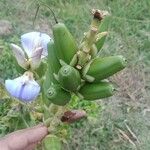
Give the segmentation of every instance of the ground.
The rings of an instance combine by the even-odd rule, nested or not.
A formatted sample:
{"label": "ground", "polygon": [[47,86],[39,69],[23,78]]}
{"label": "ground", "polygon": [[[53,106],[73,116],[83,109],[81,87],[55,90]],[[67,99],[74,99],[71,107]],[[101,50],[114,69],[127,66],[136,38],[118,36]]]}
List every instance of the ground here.
{"label": "ground", "polygon": [[[91,16],[89,11],[93,8],[106,9],[111,13],[111,23],[109,29],[109,34],[102,50],[101,55],[104,56],[119,54],[123,55],[127,58],[128,64],[127,68],[110,79],[113,82],[115,82],[118,90],[113,97],[97,102],[102,106],[102,110],[95,123],[87,123],[83,128],[75,129],[68,145],[68,149],[77,150],[85,149],[86,150],[132,150],[136,149],[145,150],[150,150],[150,81],[150,36],[150,0],[100,0],[81,0],[51,0],[53,1],[42,0],[53,9],[59,21],[63,21],[78,40],[82,39],[83,31],[86,31],[89,25]],[[13,30],[11,31],[10,36],[18,42],[15,37],[19,37],[23,33],[34,30],[43,31],[52,35],[51,29],[54,22],[53,16],[47,7],[41,6],[35,21],[33,22],[38,4],[34,1],[26,0],[27,1],[19,0],[0,0],[0,20],[8,20],[12,25]],[[0,75],[1,79],[6,78],[3,63],[0,66]],[[11,42],[7,36],[1,36],[7,42]],[[11,76],[11,71],[7,76]]]}

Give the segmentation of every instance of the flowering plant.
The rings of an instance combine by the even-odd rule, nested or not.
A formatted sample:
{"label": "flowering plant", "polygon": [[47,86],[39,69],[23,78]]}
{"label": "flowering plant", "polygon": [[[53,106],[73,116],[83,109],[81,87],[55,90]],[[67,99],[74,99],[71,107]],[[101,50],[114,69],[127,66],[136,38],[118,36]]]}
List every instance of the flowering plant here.
{"label": "flowering plant", "polygon": [[84,117],[88,117],[87,113],[89,109],[81,109],[77,110],[71,109],[77,104],[81,102],[89,102],[100,99],[112,96],[115,90],[112,84],[107,80],[104,80],[126,67],[126,61],[124,57],[119,55],[106,57],[100,57],[99,53],[105,41],[107,34],[107,27],[105,30],[104,26],[108,26],[108,21],[103,18],[108,14],[106,11],[102,11],[95,9],[97,10],[92,10],[93,17],[89,31],[85,33],[83,38],[80,44],[78,44],[64,24],[56,21],[56,25],[53,26],[53,40],[47,34],[38,32],[32,32],[24,34],[21,37],[22,48],[14,44],[11,44],[13,55],[16,60],[18,66],[22,68],[22,75],[14,79],[7,79],[5,82],[5,87],[11,97],[18,99],[20,103],[18,108],[25,117],[19,116],[28,127],[27,120],[31,120],[34,125],[38,119],[38,121],[43,121],[48,128],[50,134],[43,140],[42,145],[46,150],[50,148],[53,140],[55,144],[59,150],[61,148],[57,145],[61,145],[61,139],[63,136],[63,142],[66,135],[62,131],[66,130],[64,126],[74,122]]}
{"label": "flowering plant", "polygon": [[14,44],[11,44],[12,49],[14,57],[15,57],[18,63],[18,65],[24,69],[25,69],[25,73],[21,76],[13,80],[8,79],[8,80],[5,81],[5,86],[8,92],[14,97],[25,102],[27,102],[32,101],[36,99],[40,92],[40,86],[34,78],[34,70],[38,68],[43,58],[47,56],[47,45],[51,38],[46,34],[38,32],[29,32],[31,33],[27,33],[21,36],[22,47],[25,49],[23,50],[18,46]]}

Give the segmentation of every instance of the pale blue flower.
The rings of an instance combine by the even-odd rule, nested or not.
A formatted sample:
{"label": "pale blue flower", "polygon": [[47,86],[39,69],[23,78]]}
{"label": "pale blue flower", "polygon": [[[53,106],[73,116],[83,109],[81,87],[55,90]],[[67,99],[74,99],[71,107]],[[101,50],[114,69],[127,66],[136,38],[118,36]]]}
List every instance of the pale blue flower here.
{"label": "pale blue flower", "polygon": [[33,77],[33,73],[28,71],[26,72],[21,76],[15,79],[11,80],[9,79],[5,81],[5,86],[7,90],[11,96],[16,98],[20,100],[25,102],[29,102],[35,100],[39,94],[40,90],[40,88],[39,84],[35,81]]}
{"label": "pale blue flower", "polygon": [[48,55],[47,49],[47,45],[50,41],[51,39],[47,34],[38,32],[29,32],[31,33],[27,33],[21,36],[21,41],[23,49],[18,46],[14,44],[11,44],[12,50],[15,57],[18,63],[22,68],[27,69],[30,67],[33,70],[39,67],[40,63],[41,63],[41,59]]}

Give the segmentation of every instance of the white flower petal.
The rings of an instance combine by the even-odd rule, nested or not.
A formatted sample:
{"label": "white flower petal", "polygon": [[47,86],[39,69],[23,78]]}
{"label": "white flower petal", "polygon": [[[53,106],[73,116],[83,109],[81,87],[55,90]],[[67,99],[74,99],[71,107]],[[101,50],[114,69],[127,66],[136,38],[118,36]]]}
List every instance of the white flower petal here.
{"label": "white flower petal", "polygon": [[41,41],[43,49],[42,55],[42,59],[43,58],[48,55],[47,46],[47,45],[52,39],[46,34],[42,33],[41,36]]}
{"label": "white flower petal", "polygon": [[31,58],[30,65],[33,70],[39,67],[39,66],[41,62],[41,57],[43,49],[42,47],[39,47],[35,49],[35,52],[34,50]]}
{"label": "white flower petal", "polygon": [[48,52],[47,54],[47,45],[51,38],[46,34],[45,33],[35,32],[29,32],[31,33],[27,33],[21,36],[21,39],[22,45],[29,58],[30,58],[32,54],[32,50],[33,51],[38,47],[42,47],[43,49],[42,57],[43,56],[47,56]]}
{"label": "white flower petal", "polygon": [[25,102],[29,102],[35,100],[39,94],[40,90],[40,87],[38,83],[33,79],[30,79],[29,76],[27,81],[27,76],[25,75],[22,76],[17,78],[13,80],[11,80],[9,79],[5,81],[5,86],[7,90],[10,94],[12,96],[19,99],[20,100]]}
{"label": "white flower petal", "polygon": [[24,49],[28,56],[29,57],[31,57],[32,51],[34,48],[34,42],[37,37],[37,33],[35,32],[29,32],[31,33],[27,33],[21,36],[21,42]]}
{"label": "white flower petal", "polygon": [[23,99],[22,100],[27,102],[35,100],[39,94],[40,90],[40,86],[38,84],[35,80],[31,80],[33,81],[29,81],[28,84],[24,85],[24,87],[23,87],[21,92],[19,96],[19,99]]}
{"label": "white flower petal", "polygon": [[27,60],[26,60],[24,51],[18,46],[14,44],[11,44],[11,46],[13,54],[15,57],[18,63],[22,68],[26,69],[28,65],[27,62]]}
{"label": "white flower petal", "polygon": [[20,86],[16,83],[18,82],[14,82],[14,80],[11,80],[9,79],[5,81],[5,86],[7,90],[11,95],[12,96],[18,98]]}

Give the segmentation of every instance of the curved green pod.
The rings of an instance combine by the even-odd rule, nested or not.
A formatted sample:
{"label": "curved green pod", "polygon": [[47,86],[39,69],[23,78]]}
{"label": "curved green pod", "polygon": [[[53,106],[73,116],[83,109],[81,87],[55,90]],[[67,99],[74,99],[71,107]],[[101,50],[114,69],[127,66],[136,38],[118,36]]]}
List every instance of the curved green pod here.
{"label": "curved green pod", "polygon": [[71,94],[68,92],[62,89],[60,85],[58,84],[53,84],[51,85],[50,85],[49,89],[47,91],[46,95],[49,100],[53,103],[57,105],[63,106],[67,104],[70,100],[71,98]]}
{"label": "curved green pod", "polygon": [[46,99],[46,94],[47,90],[52,83],[58,83],[56,79],[55,79],[53,74],[56,73],[58,73],[58,69],[59,70],[61,66],[56,56],[55,46],[54,41],[52,41],[48,43],[48,59],[47,70],[44,78],[42,90],[43,99]]}
{"label": "curved green pod", "polygon": [[[61,66],[58,59],[57,58],[57,52],[55,44],[56,45],[54,42],[54,41],[50,42],[48,44],[48,64],[49,74],[50,72],[53,76],[54,73],[58,73],[58,72],[61,67]],[[52,81],[55,82],[55,81],[56,80]],[[54,75],[53,78],[54,80]]]}
{"label": "curved green pod", "polygon": [[57,83],[57,80],[55,79],[53,74],[55,73],[59,73],[58,72],[61,67],[61,66],[58,59],[57,59],[55,47],[54,41],[52,41],[48,43],[48,62],[47,60],[48,64],[47,67],[47,71],[45,75],[44,85],[43,85],[45,88],[47,90],[51,84],[52,83]]}
{"label": "curved green pod", "polygon": [[100,35],[101,33],[100,37],[98,37],[97,41],[95,43],[96,47],[98,51],[99,52],[103,46],[107,35],[109,33],[107,32],[101,32]]}
{"label": "curved green pod", "polygon": [[105,16],[101,23],[99,27],[99,31],[101,32],[108,31],[109,26],[111,21],[111,16],[109,15],[107,16]]}
{"label": "curved green pod", "polygon": [[47,97],[47,95],[46,97],[47,91],[49,87],[52,83],[53,81],[53,83],[57,82],[54,78],[52,74],[52,72],[51,74],[48,68],[45,75],[45,76],[43,80],[42,93],[42,99],[44,102],[45,103],[48,105],[50,104],[50,102]]}
{"label": "curved green pod", "polygon": [[91,58],[95,58],[97,54],[98,50],[95,44],[93,44],[90,51]]}
{"label": "curved green pod", "polygon": [[58,59],[62,59],[64,61],[68,64],[70,63],[73,57],[76,53],[78,49],[76,42],[71,34],[65,25],[66,24],[61,23],[57,23],[53,28],[53,32],[54,40],[56,48],[57,55]]}
{"label": "curved green pod", "polygon": [[107,32],[110,24],[111,18],[111,16],[106,16],[102,21],[99,27],[99,31],[101,35],[102,33],[102,36],[98,39],[97,39],[96,43],[95,43],[98,50],[99,51],[100,51],[104,44],[107,36]]}
{"label": "curved green pod", "polygon": [[83,97],[86,100],[96,100],[109,97],[113,95],[114,91],[114,89],[113,85],[107,82],[100,82],[98,83],[85,83],[85,85],[83,85],[79,91],[79,92]]}
{"label": "curved green pod", "polygon": [[73,92],[77,91],[77,90],[79,87],[81,83],[81,79],[80,74],[75,68],[68,65],[65,65],[59,70],[58,75],[58,80],[61,86],[65,89],[69,91],[73,91]]}
{"label": "curved green pod", "polygon": [[90,63],[90,64],[85,67],[84,68],[83,70],[85,77],[88,76],[90,76],[94,78],[94,81],[99,81],[105,79],[123,69],[126,67],[126,60],[123,56],[119,55],[115,56],[111,56],[102,58],[98,57],[100,58],[96,58],[91,62]]}

